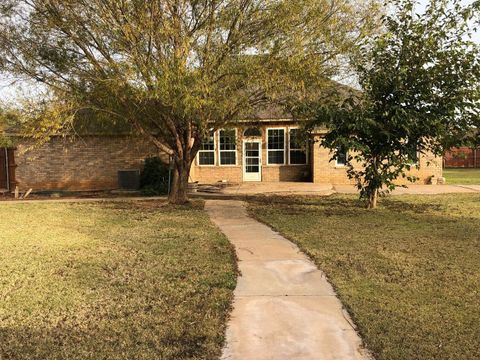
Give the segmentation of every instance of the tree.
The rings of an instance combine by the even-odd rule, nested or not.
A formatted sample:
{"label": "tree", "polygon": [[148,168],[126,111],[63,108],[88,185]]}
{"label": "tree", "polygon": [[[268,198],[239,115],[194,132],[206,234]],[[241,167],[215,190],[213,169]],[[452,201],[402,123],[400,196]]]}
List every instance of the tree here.
{"label": "tree", "polygon": [[[395,180],[399,177],[407,177],[407,171],[418,164],[418,154],[432,153],[440,156],[445,149],[466,140],[473,126],[478,125],[479,108],[480,60],[479,46],[470,40],[469,34],[474,17],[478,15],[479,3],[463,7],[458,0],[448,1],[431,0],[423,14],[416,14],[414,10],[416,3],[412,0],[399,0],[394,3],[395,11],[383,18],[384,31],[367,41],[353,60],[358,76],[361,92],[353,91],[337,95],[338,103],[317,105],[314,126],[327,125],[328,132],[322,141],[322,145],[331,149],[334,157],[340,152],[348,151],[347,170],[349,178],[355,179],[361,198],[367,199],[368,208],[376,208],[378,195],[395,189]],[[408,177],[411,182],[417,179]]]}
{"label": "tree", "polygon": [[158,150],[172,159],[175,167],[170,201],[175,203],[187,202],[187,189],[190,167],[201,145],[202,139],[208,132],[238,120],[269,102],[287,101],[286,96],[304,96],[309,85],[320,90],[324,81],[340,72],[345,55],[367,34],[374,28],[378,7],[375,3],[321,0],[3,0],[0,6],[0,63],[5,71],[41,84],[48,95],[41,105],[52,105],[56,110],[50,110],[50,124],[55,131],[66,128],[60,122],[71,121],[78,113],[87,109],[114,122],[123,122],[130,125],[133,132],[154,143]]}
{"label": "tree", "polygon": [[8,135],[8,131],[13,127],[18,125],[18,114],[13,110],[6,107],[2,104],[0,104],[0,148],[5,147],[9,147],[13,145],[12,139]]}

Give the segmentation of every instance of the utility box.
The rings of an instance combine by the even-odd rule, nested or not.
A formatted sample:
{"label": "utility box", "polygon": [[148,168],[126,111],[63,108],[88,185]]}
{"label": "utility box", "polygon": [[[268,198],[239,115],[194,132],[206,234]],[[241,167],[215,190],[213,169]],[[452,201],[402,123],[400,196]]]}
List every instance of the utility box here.
{"label": "utility box", "polygon": [[118,173],[118,184],[120,189],[125,190],[138,190],[140,187],[140,170],[119,170]]}

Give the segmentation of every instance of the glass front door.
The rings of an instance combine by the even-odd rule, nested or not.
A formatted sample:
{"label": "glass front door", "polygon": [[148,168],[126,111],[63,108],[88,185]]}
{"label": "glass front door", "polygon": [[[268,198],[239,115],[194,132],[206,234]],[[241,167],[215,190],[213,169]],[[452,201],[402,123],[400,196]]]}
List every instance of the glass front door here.
{"label": "glass front door", "polygon": [[262,149],[261,144],[261,140],[248,140],[244,142],[243,173],[243,177],[244,181],[261,181],[261,155]]}

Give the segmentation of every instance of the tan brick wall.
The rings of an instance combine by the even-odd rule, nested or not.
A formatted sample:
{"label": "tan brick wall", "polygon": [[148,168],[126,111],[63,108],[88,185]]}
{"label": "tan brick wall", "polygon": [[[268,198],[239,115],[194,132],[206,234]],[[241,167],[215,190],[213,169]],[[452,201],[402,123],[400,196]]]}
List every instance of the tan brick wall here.
{"label": "tan brick wall", "polygon": [[17,175],[18,186],[22,189],[32,188],[36,191],[43,190],[98,190],[118,188],[117,175],[117,170],[134,169],[141,169],[145,157],[156,154],[155,146],[139,139],[123,136],[87,136],[76,140],[59,138],[54,138],[44,145],[33,147],[28,142],[18,146],[16,151]]}
{"label": "tan brick wall", "polygon": [[[198,166],[198,158],[192,166],[190,178],[194,181],[206,184],[210,184],[225,180],[232,183],[238,183],[243,181],[243,135],[244,130],[250,127],[255,127],[247,125],[237,128],[237,166],[219,166],[219,159],[218,143],[219,143],[218,132],[215,134],[217,147],[216,152],[216,166]],[[267,141],[266,136],[267,132],[267,128],[284,128],[288,134],[289,127],[295,127],[294,122],[271,122],[265,125],[257,126],[261,129],[262,135],[261,139],[262,143],[262,181],[268,182],[283,181],[311,181],[311,165],[267,165]]]}
{"label": "tan brick wall", "polygon": [[[36,191],[43,190],[97,190],[118,188],[117,171],[127,169],[141,169],[145,158],[158,153],[153,145],[138,138],[115,136],[88,136],[77,140],[56,138],[41,146],[33,147],[27,143],[19,145],[16,152],[17,174],[17,181],[21,190],[32,188]],[[347,177],[345,168],[335,167],[335,163],[329,161],[330,157],[329,151],[316,143],[310,150],[310,165],[267,165],[266,127],[283,127],[287,129],[294,124],[270,123],[262,126],[262,181],[270,182],[281,181],[313,181],[319,183],[345,184],[352,183]],[[238,153],[236,166],[218,166],[218,153],[216,166],[198,166],[196,161],[191,170],[191,180],[203,183],[214,183],[223,180],[233,183],[243,182],[242,152],[243,144],[242,133],[246,126],[237,130],[237,143]],[[442,176],[442,158],[422,157],[419,170],[412,170],[411,174],[420,176],[420,184],[433,174],[437,177]],[[429,159],[432,164],[426,164]]]}
{"label": "tan brick wall", "polygon": [[[353,180],[348,179],[345,167],[340,167],[336,166],[335,161],[330,161],[332,155],[329,150],[319,145],[320,136],[315,137],[316,142],[314,146],[313,155],[313,174],[314,182],[319,183],[346,184],[354,184]],[[432,155],[422,155],[420,158],[420,164],[419,169],[412,168],[408,175],[417,177],[420,179],[415,183],[422,184],[426,183],[433,174],[437,178],[442,176],[442,158]],[[412,184],[406,179],[401,178],[397,180],[397,184]]]}

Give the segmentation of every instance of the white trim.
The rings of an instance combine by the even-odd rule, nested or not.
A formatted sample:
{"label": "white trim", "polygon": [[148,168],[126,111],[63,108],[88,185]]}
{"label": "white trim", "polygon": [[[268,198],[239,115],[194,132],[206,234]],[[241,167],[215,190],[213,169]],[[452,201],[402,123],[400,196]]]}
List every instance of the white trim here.
{"label": "white trim", "polygon": [[[197,166],[202,167],[213,167],[217,166],[217,141],[216,137],[217,131],[214,131],[213,133],[213,137],[214,149],[212,150],[199,150],[197,153],[196,160]],[[200,154],[201,152],[205,152],[209,153],[212,152],[213,150],[214,156],[214,164],[200,164]]]}
{"label": "white trim", "polygon": [[[220,133],[221,131],[232,130],[233,129],[223,128],[217,131],[218,133],[218,165],[221,167],[233,167],[238,166],[238,133],[237,128],[233,128],[235,132],[235,150],[221,150]],[[235,164],[222,164],[221,161],[221,155],[222,151],[225,152],[235,152]]]}
{"label": "white trim", "polygon": [[[242,150],[243,150],[242,159],[242,177],[243,181],[248,182],[262,181],[262,140],[260,139],[243,139]],[[247,176],[246,169],[247,164],[246,163],[246,155],[245,144],[248,143],[257,143],[259,147],[259,163],[258,165],[259,169],[257,178],[251,179],[250,180]],[[256,174],[254,173],[249,173],[252,174]]]}
{"label": "white trim", "polygon": [[[302,166],[309,165],[309,145],[308,140],[307,138],[307,142],[305,150],[306,162],[302,164],[291,164],[291,153],[292,149],[290,147],[290,140],[291,136],[290,134],[291,130],[297,130],[301,128],[297,126],[290,126],[292,127],[288,127],[288,147],[287,145],[288,151],[287,149],[288,155],[288,165],[293,166]],[[303,151],[303,149],[293,149],[293,151]]]}
{"label": "white trim", "polygon": [[[287,164],[287,133],[287,128],[285,127],[267,127],[266,130],[265,135],[266,139],[266,164],[269,166],[282,166]],[[282,151],[279,149],[274,149],[270,150],[269,147],[269,130],[284,130],[284,147],[283,145],[284,156],[283,163],[279,164],[275,163],[276,164],[270,164],[269,161],[269,151]]]}

